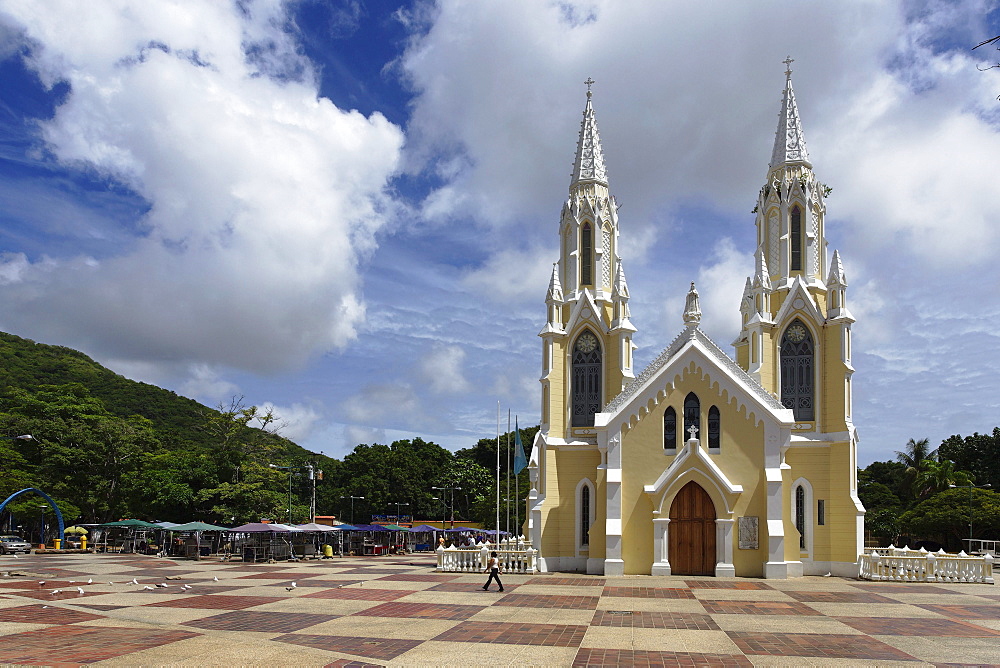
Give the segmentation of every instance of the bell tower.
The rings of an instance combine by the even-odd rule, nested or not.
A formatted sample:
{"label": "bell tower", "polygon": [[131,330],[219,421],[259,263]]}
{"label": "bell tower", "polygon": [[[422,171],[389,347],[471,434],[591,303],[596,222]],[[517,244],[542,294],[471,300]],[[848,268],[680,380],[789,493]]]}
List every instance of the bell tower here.
{"label": "bell tower", "polygon": [[553,268],[546,297],[547,322],[539,334],[543,341],[541,429],[556,438],[571,440],[592,438],[595,414],[633,378],[632,363],[634,325],[630,322],[628,287],[618,249],[619,234],[617,205],[609,190],[606,165],[592,102],[592,79],[588,79],[586,100],[571,177],[568,197],[562,208],[559,227],[560,255]]}
{"label": "bell tower", "polygon": [[850,355],[850,329],[854,320],[846,305],[846,280],[840,255],[836,252],[828,263],[825,229],[826,199],[831,189],[816,179],[809,156],[791,80],[791,58],[784,60],[786,80],[773,148],[765,185],[761,188],[755,208],[757,239],[754,276],[747,279],[741,303],[742,332],[734,343],[738,364],[794,413],[797,431],[843,432],[852,431],[850,385],[853,372]]}

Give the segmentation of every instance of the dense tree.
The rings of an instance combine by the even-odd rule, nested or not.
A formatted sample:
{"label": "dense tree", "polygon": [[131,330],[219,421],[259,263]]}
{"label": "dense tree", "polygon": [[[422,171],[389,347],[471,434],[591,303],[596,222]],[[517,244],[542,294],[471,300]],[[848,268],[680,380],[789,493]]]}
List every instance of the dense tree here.
{"label": "dense tree", "polygon": [[973,536],[979,538],[990,538],[1000,535],[1000,495],[990,490],[954,488],[943,491],[923,501],[900,517],[900,523],[903,530],[917,537],[938,539],[949,551],[962,548],[962,539],[969,537],[970,505],[972,514]]}
{"label": "dense tree", "polygon": [[1000,427],[995,427],[991,434],[981,434],[977,432],[965,437],[954,435],[944,440],[938,450],[942,456],[952,460],[957,468],[969,471],[977,485],[991,485],[994,490],[1000,489]]}

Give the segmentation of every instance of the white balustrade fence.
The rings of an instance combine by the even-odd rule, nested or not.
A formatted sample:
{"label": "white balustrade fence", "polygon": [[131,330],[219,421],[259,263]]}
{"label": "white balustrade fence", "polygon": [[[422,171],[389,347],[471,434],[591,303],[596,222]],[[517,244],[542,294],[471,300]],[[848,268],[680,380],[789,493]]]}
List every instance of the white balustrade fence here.
{"label": "white balustrade fence", "polygon": [[437,548],[437,570],[444,572],[457,572],[480,573],[484,572],[489,562],[491,552],[496,551],[502,573],[534,574],[536,570],[535,562],[537,553],[522,536],[516,539],[502,539],[497,547],[488,542],[473,548],[441,547]]}
{"label": "white balustrade fence", "polygon": [[943,550],[936,553],[928,552],[923,548],[918,551],[891,546],[887,548],[866,549],[866,553],[859,556],[859,577],[863,579],[882,581],[917,582],[969,582],[993,584],[993,558],[990,554],[980,557],[969,557],[964,551],[956,555],[944,553]]}

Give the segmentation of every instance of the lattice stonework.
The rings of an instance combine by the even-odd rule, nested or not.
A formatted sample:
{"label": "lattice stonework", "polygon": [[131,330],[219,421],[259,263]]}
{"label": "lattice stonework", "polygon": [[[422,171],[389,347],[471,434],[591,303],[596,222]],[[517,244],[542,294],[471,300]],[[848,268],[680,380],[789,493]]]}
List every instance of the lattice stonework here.
{"label": "lattice stonework", "polygon": [[769,241],[768,250],[768,269],[773,272],[779,265],[779,240],[780,236],[779,221],[779,214],[775,209],[770,212],[768,223],[768,237]]}
{"label": "lattice stonework", "polygon": [[816,272],[822,272],[822,267],[820,261],[820,252],[821,246],[819,224],[819,216],[817,211],[814,208],[811,213],[812,230],[814,266]]}
{"label": "lattice stonework", "polygon": [[603,267],[602,271],[603,277],[603,285],[607,286],[611,286],[611,266],[612,262],[611,243],[611,230],[605,226],[603,233]]}

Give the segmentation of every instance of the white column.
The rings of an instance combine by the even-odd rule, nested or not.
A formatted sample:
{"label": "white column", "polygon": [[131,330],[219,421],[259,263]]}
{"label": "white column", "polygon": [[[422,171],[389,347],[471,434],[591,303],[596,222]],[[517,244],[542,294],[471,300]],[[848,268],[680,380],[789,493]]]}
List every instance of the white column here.
{"label": "white column", "polygon": [[768,546],[768,561],[765,565],[764,574],[766,578],[784,579],[788,577],[788,564],[785,558],[785,550],[784,521],[782,512],[783,502],[783,485],[781,467],[765,468],[765,473],[767,488],[767,514],[766,523]]}
{"label": "white column", "polygon": [[668,527],[670,520],[669,518],[653,518],[654,532],[654,559],[651,570],[651,575],[671,575],[671,569],[669,561],[668,536]]}
{"label": "white column", "polygon": [[621,508],[622,478],[620,436],[620,432],[608,441],[606,479],[606,517],[605,524],[606,546],[604,568],[604,576],[624,575],[624,563],[622,559],[622,525]]}
{"label": "white column", "polygon": [[735,577],[735,568],[733,562],[733,537],[735,520],[731,519],[716,519],[716,537],[717,561],[715,572],[715,577]]}

